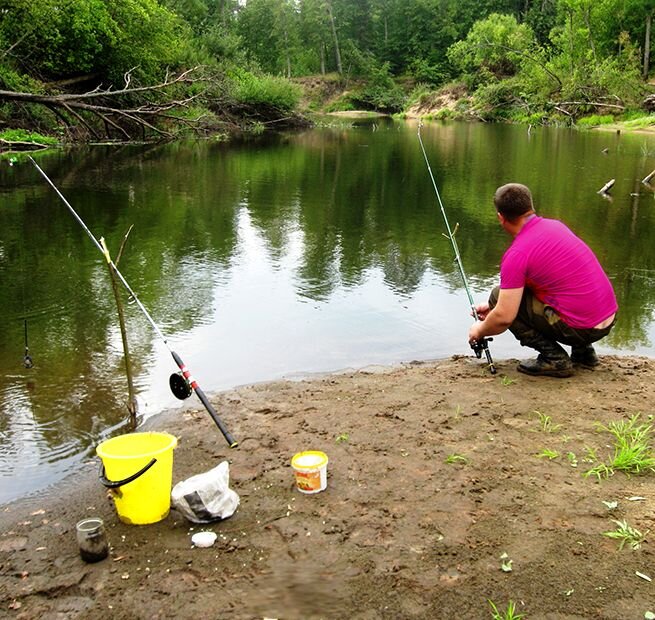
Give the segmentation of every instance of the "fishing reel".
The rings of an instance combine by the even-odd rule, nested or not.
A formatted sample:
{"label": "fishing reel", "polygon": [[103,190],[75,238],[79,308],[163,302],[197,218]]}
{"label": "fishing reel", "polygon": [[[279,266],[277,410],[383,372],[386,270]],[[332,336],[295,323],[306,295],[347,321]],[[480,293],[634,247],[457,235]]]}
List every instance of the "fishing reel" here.
{"label": "fishing reel", "polygon": [[482,355],[488,348],[487,343],[493,340],[494,338],[484,337],[479,340],[474,341],[470,345],[474,352],[477,358],[480,359]]}
{"label": "fishing reel", "polygon": [[484,337],[479,340],[472,342],[470,345],[474,352],[477,358],[480,359],[484,353],[487,360],[489,369],[491,373],[495,375],[498,372],[494,363],[488,346],[488,342],[494,339],[490,337]]}
{"label": "fishing reel", "polygon": [[190,397],[192,393],[192,387],[181,372],[170,374],[169,385],[174,396],[180,400],[184,400]]}

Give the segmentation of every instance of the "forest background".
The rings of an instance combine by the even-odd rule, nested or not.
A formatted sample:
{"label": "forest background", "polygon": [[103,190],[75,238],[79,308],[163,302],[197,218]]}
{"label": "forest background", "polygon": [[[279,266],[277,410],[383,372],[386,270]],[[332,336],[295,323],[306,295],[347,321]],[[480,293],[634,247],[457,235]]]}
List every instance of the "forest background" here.
{"label": "forest background", "polygon": [[74,141],[167,138],[190,132],[222,136],[235,129],[255,131],[303,122],[305,111],[366,110],[402,114],[412,111],[439,118],[470,118],[541,124],[603,124],[620,119],[637,127],[655,124],[655,89],[649,81],[654,2],[647,0],[0,0],[0,141],[13,145]]}

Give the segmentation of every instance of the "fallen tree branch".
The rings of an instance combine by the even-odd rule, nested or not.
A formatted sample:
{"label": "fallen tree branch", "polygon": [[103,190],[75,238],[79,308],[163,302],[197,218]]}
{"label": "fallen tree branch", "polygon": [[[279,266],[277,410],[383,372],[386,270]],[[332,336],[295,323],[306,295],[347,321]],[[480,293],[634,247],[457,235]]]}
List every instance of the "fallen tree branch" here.
{"label": "fallen tree branch", "polygon": [[40,150],[44,149],[49,148],[49,145],[36,142],[32,142],[15,140],[8,140],[0,138],[0,151],[5,150],[5,146],[9,148],[6,150],[13,151]]}
{"label": "fallen tree branch", "polygon": [[[122,139],[132,140],[132,132],[135,128],[165,138],[171,138],[173,133],[155,125],[157,118],[188,124],[169,113],[173,109],[185,108],[203,93],[198,93],[178,98],[167,95],[165,91],[181,84],[189,85],[200,81],[204,81],[205,77],[194,75],[201,67],[197,66],[172,76],[167,72],[162,82],[144,86],[131,86],[132,69],[124,74],[124,87],[115,90],[111,87],[104,89],[99,86],[87,92],[79,94],[67,93],[50,95],[0,90],[0,101],[4,101],[42,105],[49,109],[69,130],[74,123],[83,128],[87,133],[95,139],[101,138],[97,127],[103,127],[105,135],[109,139],[118,132]],[[142,99],[142,104],[134,106],[134,99]],[[94,127],[93,118],[97,121]],[[67,118],[62,112],[68,113]]]}
{"label": "fallen tree branch", "polygon": [[558,102],[557,105],[560,106],[571,106],[578,105],[582,106],[603,107],[607,107],[625,110],[625,106],[617,104],[611,104],[603,102],[572,101],[568,102]]}

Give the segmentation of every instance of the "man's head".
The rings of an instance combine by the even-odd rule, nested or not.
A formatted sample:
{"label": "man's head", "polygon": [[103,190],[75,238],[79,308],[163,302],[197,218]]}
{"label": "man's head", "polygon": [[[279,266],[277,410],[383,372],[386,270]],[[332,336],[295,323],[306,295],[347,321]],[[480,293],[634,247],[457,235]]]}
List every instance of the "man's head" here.
{"label": "man's head", "polygon": [[534,212],[534,207],[531,193],[527,186],[516,183],[508,183],[498,188],[494,195],[494,204],[498,213],[507,221],[512,223],[516,223],[521,216]]}

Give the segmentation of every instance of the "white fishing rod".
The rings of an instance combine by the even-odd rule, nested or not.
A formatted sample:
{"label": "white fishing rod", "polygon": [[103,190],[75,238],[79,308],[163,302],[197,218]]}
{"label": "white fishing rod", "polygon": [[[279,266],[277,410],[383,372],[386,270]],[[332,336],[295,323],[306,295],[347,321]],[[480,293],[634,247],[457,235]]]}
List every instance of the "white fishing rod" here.
{"label": "white fishing rod", "polygon": [[110,257],[109,253],[102,237],[99,242],[95,237],[75,210],[49,177],[39,166],[32,157],[27,156],[39,172],[53,189],[88,235],[96,247],[103,255],[112,269],[142,312],[156,333],[163,341],[181,372],[181,376],[177,374],[172,375],[170,379],[170,386],[175,396],[181,399],[188,397],[192,388],[231,447],[236,447],[238,443],[229,432],[202,390],[178,354],[171,349],[166,338],[158,326]]}
{"label": "white fishing rod", "polygon": [[[451,241],[457,265],[459,269],[468,298],[472,314],[477,322],[479,319],[475,304],[469,286],[467,277],[463,265],[454,233],[451,229],[447,215],[429,161],[421,136],[421,131],[422,123],[419,121],[417,135],[432,183],[441,211],[448,235],[444,235]],[[474,351],[477,358],[480,358],[484,352],[491,373],[496,375],[496,369],[487,343],[493,339],[484,337],[479,340],[472,342],[471,347]]]}

